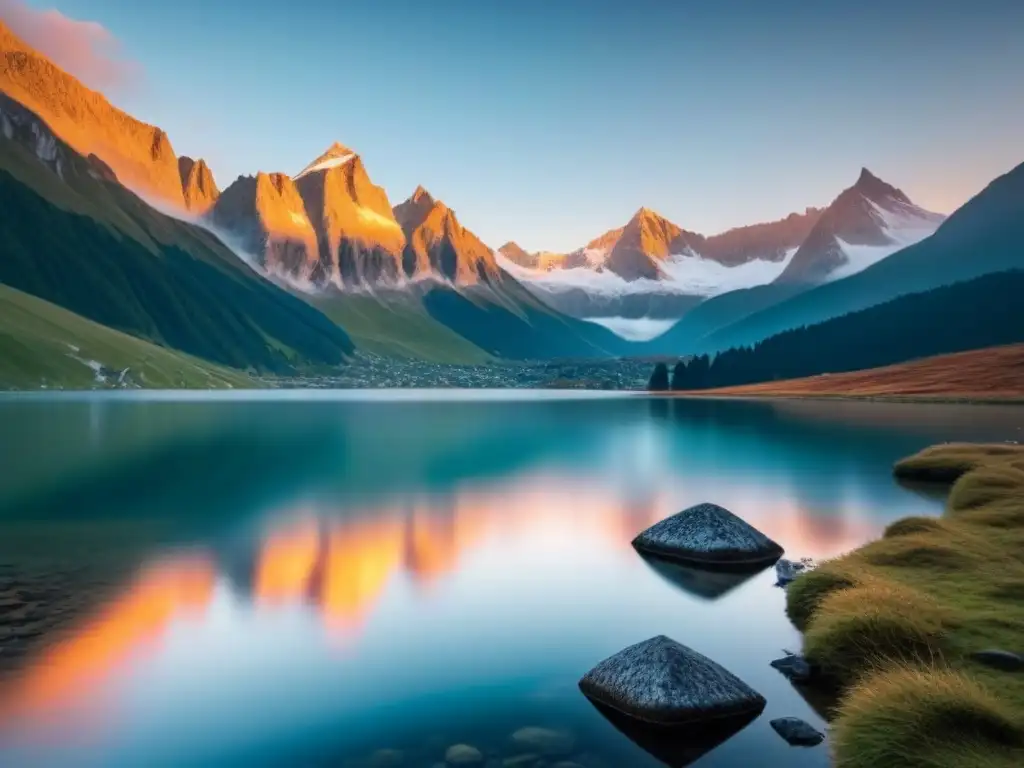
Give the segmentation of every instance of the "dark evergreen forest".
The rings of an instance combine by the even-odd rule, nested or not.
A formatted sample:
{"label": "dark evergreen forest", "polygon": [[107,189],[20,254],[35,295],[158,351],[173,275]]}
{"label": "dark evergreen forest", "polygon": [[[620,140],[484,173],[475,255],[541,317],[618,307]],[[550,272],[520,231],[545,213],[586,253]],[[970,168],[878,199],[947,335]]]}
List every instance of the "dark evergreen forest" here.
{"label": "dark evergreen forest", "polygon": [[732,348],[713,357],[703,355],[675,364],[670,384],[672,390],[706,389],[853,371],[889,365],[919,358],[1024,341],[1024,271],[1016,270],[985,275],[979,278],[897,298],[880,305],[767,338],[752,347]]}

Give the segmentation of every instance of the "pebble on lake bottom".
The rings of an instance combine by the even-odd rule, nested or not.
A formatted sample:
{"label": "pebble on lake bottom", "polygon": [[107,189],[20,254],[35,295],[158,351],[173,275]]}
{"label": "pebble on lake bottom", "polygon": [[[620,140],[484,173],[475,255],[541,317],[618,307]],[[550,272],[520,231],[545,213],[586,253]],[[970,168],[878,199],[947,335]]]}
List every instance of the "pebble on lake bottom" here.
{"label": "pebble on lake bottom", "polygon": [[511,741],[516,747],[525,751],[545,756],[564,756],[572,753],[575,743],[575,738],[569,732],[537,727],[524,727],[512,734]]}
{"label": "pebble on lake bottom", "polygon": [[771,720],[770,725],[775,731],[792,746],[814,746],[819,744],[825,739],[824,735],[808,723],[798,718],[788,717]]}
{"label": "pebble on lake bottom", "polygon": [[480,750],[472,746],[464,744],[456,744],[448,748],[445,755],[445,759],[448,764],[454,766],[467,766],[476,765],[483,762],[483,755]]}

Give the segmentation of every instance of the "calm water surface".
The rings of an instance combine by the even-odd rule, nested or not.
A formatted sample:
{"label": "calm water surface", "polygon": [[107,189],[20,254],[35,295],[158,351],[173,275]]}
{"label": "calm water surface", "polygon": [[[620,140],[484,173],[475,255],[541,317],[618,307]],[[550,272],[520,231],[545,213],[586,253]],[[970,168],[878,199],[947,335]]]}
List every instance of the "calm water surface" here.
{"label": "calm water surface", "polygon": [[593,768],[661,766],[641,745],[612,726],[579,692],[575,683],[592,665],[625,646],[664,633],[714,658],[767,697],[768,707],[758,720],[695,762],[700,768],[821,767],[828,764],[828,748],[791,749],[768,727],[770,718],[797,715],[822,728],[822,718],[768,662],[801,641],[784,616],[784,595],[770,570],[738,583],[653,569],[629,544],[639,530],[691,504],[709,500],[730,508],[780,542],[791,557],[828,557],[856,547],[901,515],[939,513],[942,499],[893,483],[892,461],[938,440],[1021,440],[1024,410],[1014,408],[850,403],[699,401],[448,393],[445,397],[288,393],[211,398],[168,394],[7,397],[0,407],[0,766],[435,766],[453,743],[473,744],[495,764],[533,748],[510,738],[524,726],[558,731],[547,766],[564,759]]}

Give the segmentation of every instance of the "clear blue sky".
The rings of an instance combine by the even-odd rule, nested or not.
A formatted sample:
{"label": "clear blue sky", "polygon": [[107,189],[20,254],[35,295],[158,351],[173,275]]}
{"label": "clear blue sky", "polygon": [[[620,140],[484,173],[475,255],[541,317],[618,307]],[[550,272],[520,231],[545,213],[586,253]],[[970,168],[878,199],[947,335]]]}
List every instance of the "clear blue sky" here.
{"label": "clear blue sky", "polygon": [[166,129],[177,152],[207,158],[222,189],[239,175],[260,170],[295,173],[336,139],[361,152],[372,177],[397,204],[420,183],[456,210],[462,222],[494,247],[512,238],[528,249],[568,250],[625,221],[640,205],[655,209],[684,227],[708,233],[827,203],[866,166],[928,208],[948,212],[1024,157],[1024,1],[832,0],[622,0],[366,0],[27,0],[30,5],[101,23],[122,43],[124,55],[140,63],[145,78],[129,92],[111,95],[117,105]]}

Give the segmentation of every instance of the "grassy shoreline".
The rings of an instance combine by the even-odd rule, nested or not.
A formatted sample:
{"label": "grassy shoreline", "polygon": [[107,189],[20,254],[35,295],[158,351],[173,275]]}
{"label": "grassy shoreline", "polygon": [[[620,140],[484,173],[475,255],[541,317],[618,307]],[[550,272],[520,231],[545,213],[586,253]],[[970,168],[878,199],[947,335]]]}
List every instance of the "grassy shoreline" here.
{"label": "grassy shoreline", "polygon": [[947,510],[942,518],[910,517],[889,525],[883,537],[795,579],[787,592],[787,613],[804,635],[804,652],[823,680],[841,690],[831,739],[837,768],[1007,768],[1024,765],[1024,671],[1005,671],[980,660],[973,654],[992,649],[1024,654],[1024,446],[1013,444],[972,445],[950,444],[932,447],[897,463],[894,473],[900,479],[948,484]]}

